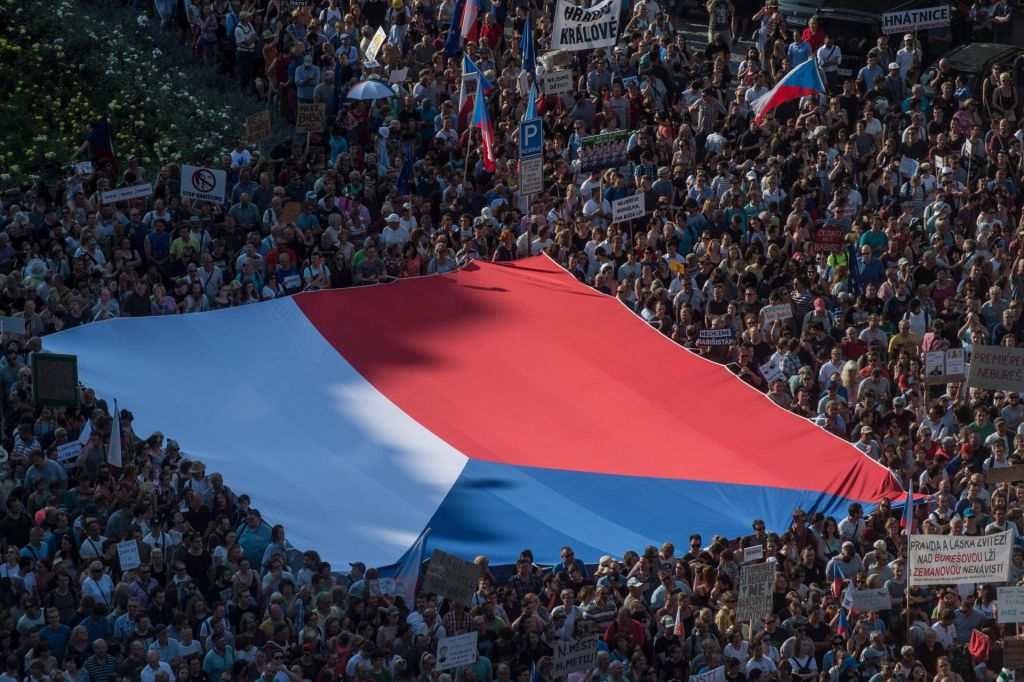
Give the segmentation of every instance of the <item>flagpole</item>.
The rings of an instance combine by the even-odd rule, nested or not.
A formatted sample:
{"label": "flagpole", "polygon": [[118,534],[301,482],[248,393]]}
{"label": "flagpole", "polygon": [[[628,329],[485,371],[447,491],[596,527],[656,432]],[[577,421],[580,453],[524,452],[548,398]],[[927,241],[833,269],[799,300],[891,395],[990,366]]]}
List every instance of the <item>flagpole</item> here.
{"label": "flagpole", "polygon": [[907,539],[906,576],[905,601],[907,628],[907,641],[910,642],[911,632],[911,622],[910,593],[911,575],[912,575],[910,563],[911,559],[911,543],[913,528],[913,521],[914,517],[913,508],[913,474],[910,475],[908,483],[907,508],[904,512],[907,522]]}

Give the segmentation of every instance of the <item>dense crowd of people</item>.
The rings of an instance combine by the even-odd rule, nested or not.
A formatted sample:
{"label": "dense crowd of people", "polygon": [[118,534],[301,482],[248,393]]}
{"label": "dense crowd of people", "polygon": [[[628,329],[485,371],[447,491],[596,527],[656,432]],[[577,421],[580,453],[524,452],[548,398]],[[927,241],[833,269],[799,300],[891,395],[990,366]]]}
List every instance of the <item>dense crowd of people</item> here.
{"label": "dense crowd of people", "polygon": [[[707,672],[732,682],[963,682],[1005,679],[1002,640],[1015,630],[999,621],[995,584],[907,587],[906,532],[890,499],[869,512],[853,504],[842,519],[797,509],[788,528],[769,528],[755,518],[746,538],[689,536],[682,554],[671,544],[623,549],[588,567],[566,546],[550,568],[526,551],[506,573],[481,558],[478,590],[467,605],[420,592],[410,602],[369,589],[378,574],[358,561],[345,569],[291,549],[282,529],[162,433],[136,434],[122,409],[123,468],[105,460],[114,423],[111,406],[83,387],[80,409],[39,407],[33,402],[29,356],[45,347],[45,335],[104,319],[204,312],[319,289],[387,283],[397,278],[449,272],[477,258],[501,262],[546,253],[579,280],[619,300],[679,345],[721,363],[780,407],[813,420],[930,497],[913,511],[913,533],[974,535],[1012,530],[1020,546],[1022,482],[986,483],[985,471],[1022,463],[1024,410],[1020,393],[925,382],[924,352],[1024,343],[1024,218],[1021,213],[1024,59],[971,81],[944,62],[925,82],[922,47],[914,34],[880,37],[857,73],[843,78],[827,21],[790,26],[776,5],[708,1],[708,44],[691,46],[677,30],[679,7],[646,0],[626,5],[615,47],[542,56],[538,72],[523,73],[520,38],[530,16],[539,55],[552,33],[552,3],[481,2],[477,35],[462,48],[493,88],[485,95],[495,134],[493,172],[460,105],[463,58],[444,51],[454,0],[203,2],[154,0],[163,29],[273,109],[278,126],[291,130],[301,103],[325,104],[323,131],[288,135],[262,153],[242,142],[193,160],[228,172],[224,204],[181,199],[181,165],[95,157],[90,167],[70,165],[64,177],[4,190],[0,215],[0,309],[7,317],[0,370],[4,449],[0,451],[0,622],[1,682],[508,682],[551,682],[556,641],[596,633],[601,647],[592,668],[570,674],[571,682],[668,682]],[[528,198],[518,193],[517,132],[532,81],[545,69],[572,69],[575,88],[534,102],[544,125],[544,190]],[[751,624],[737,621],[738,577],[745,549],[759,545],[776,570],[770,615]],[[829,92],[786,102],[757,123],[750,104],[805,58],[818,60]],[[578,155],[584,136],[630,130],[626,159],[615,167],[581,174]],[[1014,9],[1006,0],[977,0],[967,13],[968,37],[1009,41]],[[476,630],[479,654],[474,664],[444,671],[435,657],[439,639]],[[889,591],[891,608],[859,614],[844,609],[836,578]],[[345,99],[349,86],[363,77],[394,81],[394,96],[366,102]],[[647,213],[636,221],[612,223],[612,201],[643,192]],[[152,196],[104,203],[103,191],[151,183]],[[142,565],[124,566],[116,544],[134,540]],[[732,345],[702,345],[707,330],[731,330]],[[369,66],[364,55],[378,27],[388,38]],[[1010,585],[1024,578],[1024,551],[1015,548]],[[87,427],[80,454],[57,459]],[[819,238],[840,229],[840,244]]]}

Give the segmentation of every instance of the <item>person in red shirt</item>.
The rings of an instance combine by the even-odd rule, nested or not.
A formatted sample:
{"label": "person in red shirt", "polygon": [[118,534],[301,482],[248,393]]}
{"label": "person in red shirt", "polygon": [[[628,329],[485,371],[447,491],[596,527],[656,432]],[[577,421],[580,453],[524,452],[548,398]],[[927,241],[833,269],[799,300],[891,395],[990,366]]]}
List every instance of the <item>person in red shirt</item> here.
{"label": "person in red shirt", "polygon": [[480,38],[482,42],[486,43],[487,47],[493,52],[497,51],[502,41],[504,28],[503,26],[497,23],[493,14],[487,13],[484,17],[484,21],[480,33]]}
{"label": "person in red shirt", "polygon": [[621,634],[627,637],[632,647],[640,648],[644,646],[645,640],[645,632],[643,626],[637,621],[632,618],[629,609],[625,607],[621,607],[618,611],[616,618],[608,625],[604,634],[604,640],[610,647],[614,645],[614,641],[617,636]]}
{"label": "person in red shirt", "polygon": [[826,36],[825,32],[821,29],[817,18],[812,17],[809,21],[808,26],[802,31],[802,38],[804,42],[808,43],[816,57],[817,50],[824,44]]}
{"label": "person in red shirt", "polygon": [[849,360],[857,361],[867,349],[867,344],[858,338],[856,328],[851,326],[846,328],[846,333],[840,345],[843,356]]}

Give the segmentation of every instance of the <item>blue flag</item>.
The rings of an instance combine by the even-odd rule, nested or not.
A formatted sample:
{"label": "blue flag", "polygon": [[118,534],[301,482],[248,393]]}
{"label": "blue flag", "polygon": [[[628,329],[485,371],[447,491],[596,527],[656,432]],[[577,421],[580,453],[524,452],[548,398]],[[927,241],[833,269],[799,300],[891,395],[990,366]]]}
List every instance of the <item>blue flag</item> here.
{"label": "blue flag", "polygon": [[449,57],[454,56],[460,52],[462,39],[461,32],[461,20],[465,5],[466,0],[457,0],[444,48],[444,53]]}
{"label": "blue flag", "polygon": [[537,118],[536,103],[537,94],[536,85],[531,84],[524,116],[524,120],[528,120],[533,118]]}
{"label": "blue flag", "polygon": [[412,144],[404,144],[403,149],[404,161],[396,184],[396,188],[401,196],[408,196],[411,192],[411,183],[413,175],[414,165],[414,148]]}
{"label": "blue flag", "polygon": [[532,18],[528,15],[526,21],[520,43],[521,57],[521,70],[531,75],[534,81],[536,78],[536,57],[534,39],[532,28]]}
{"label": "blue flag", "polygon": [[343,90],[341,80],[341,75],[340,58],[335,54],[334,81],[335,112],[340,111],[343,103]]}

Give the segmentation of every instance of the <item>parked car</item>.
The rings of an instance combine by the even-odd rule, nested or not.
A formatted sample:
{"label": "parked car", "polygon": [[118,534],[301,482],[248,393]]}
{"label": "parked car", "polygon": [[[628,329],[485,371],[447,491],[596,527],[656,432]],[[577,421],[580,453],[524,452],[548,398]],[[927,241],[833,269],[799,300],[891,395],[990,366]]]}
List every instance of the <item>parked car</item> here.
{"label": "parked car", "polygon": [[[862,0],[780,0],[779,7],[791,28],[804,27],[810,18],[817,17],[825,33],[832,36],[844,55],[838,71],[841,77],[852,77],[865,65],[867,53],[875,46],[877,37],[882,35],[882,14],[891,12],[935,6],[937,0],[900,0],[890,5],[886,3],[867,3]],[[923,54],[922,61],[927,63],[944,52],[961,37],[966,28],[962,13],[956,5],[952,3],[950,10],[952,19],[949,30],[934,30],[920,32],[919,37]],[[889,45],[894,50],[900,49],[904,31],[888,35]]]}
{"label": "parked car", "polygon": [[959,46],[944,54],[923,72],[921,81],[928,95],[934,95],[933,81],[939,68],[939,62],[944,59],[948,61],[954,74],[963,74],[972,94],[976,96],[980,95],[982,81],[994,65],[1010,68],[1024,52],[1024,47],[992,43],[968,43]]}

